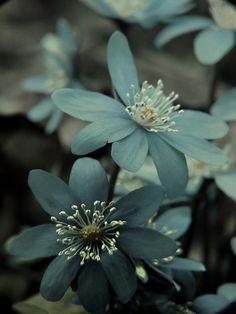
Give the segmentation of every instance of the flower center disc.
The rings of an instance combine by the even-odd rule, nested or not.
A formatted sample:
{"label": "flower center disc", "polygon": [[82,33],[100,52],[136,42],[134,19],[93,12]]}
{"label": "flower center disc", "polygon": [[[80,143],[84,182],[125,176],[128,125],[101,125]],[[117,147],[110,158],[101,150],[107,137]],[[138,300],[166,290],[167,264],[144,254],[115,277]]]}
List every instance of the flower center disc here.
{"label": "flower center disc", "polygon": [[84,239],[90,242],[97,241],[99,240],[100,232],[100,228],[97,226],[90,225],[83,227],[80,231],[80,233]]}

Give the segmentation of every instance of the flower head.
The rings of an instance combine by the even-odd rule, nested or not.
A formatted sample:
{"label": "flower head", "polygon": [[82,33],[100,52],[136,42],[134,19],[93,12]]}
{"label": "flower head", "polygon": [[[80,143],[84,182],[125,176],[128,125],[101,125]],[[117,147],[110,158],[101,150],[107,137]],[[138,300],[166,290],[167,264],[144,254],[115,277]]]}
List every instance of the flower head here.
{"label": "flower head", "polygon": [[155,43],[158,48],[162,47],[165,44],[176,37],[189,32],[200,31],[194,40],[194,51],[198,60],[204,64],[214,64],[221,60],[235,45],[236,17],[236,7],[227,1],[221,0],[209,0],[209,9],[213,19],[207,17],[190,15],[191,16],[184,16],[176,18],[174,21],[160,32],[158,34],[155,39]]}
{"label": "flower head", "polygon": [[138,23],[145,27],[153,27],[158,21],[162,21],[169,18],[174,17],[182,13],[189,11],[194,5],[193,0],[164,0],[166,1],[158,0],[96,0],[80,0],[84,3],[93,9],[104,15],[112,18],[121,19],[129,23]]}
{"label": "flower head", "polygon": [[178,131],[175,126],[176,125],[174,120],[178,114],[184,111],[180,109],[180,105],[173,105],[174,101],[178,98],[178,95],[173,92],[166,96],[163,92],[163,84],[161,80],[159,80],[156,87],[149,85],[147,81],[143,82],[141,89],[138,93],[132,84],[130,88],[131,92],[127,94],[128,103],[126,110],[132,119],[137,123],[148,131],[153,132],[163,132],[167,131],[176,132]]}
{"label": "flower head", "polygon": [[202,112],[190,110],[181,111],[179,105],[173,104],[177,97],[175,93],[165,96],[162,90],[163,86],[162,82],[158,80],[157,87],[153,87],[145,81],[140,89],[133,58],[127,40],[121,32],[115,32],[111,37],[108,44],[108,66],[112,82],[121,101],[116,100],[98,93],[83,91],[75,91],[68,89],[56,91],[52,96],[54,102],[63,111],[75,117],[92,122],[77,135],[72,144],[72,152],[79,155],[87,154],[103,146],[107,143],[113,143],[111,154],[116,163],[123,168],[135,173],[143,164],[149,152],[155,164],[161,182],[166,189],[169,197],[175,197],[184,192],[188,179],[187,168],[184,153],[206,163],[221,164],[226,162],[226,156],[214,145],[205,140],[221,137],[228,131],[227,125],[219,119]]}
{"label": "flower head", "polygon": [[24,80],[23,86],[26,91],[40,93],[46,95],[41,101],[28,111],[27,116],[31,121],[36,122],[40,121],[44,119],[48,119],[45,129],[48,134],[54,132],[60,123],[63,117],[62,112],[55,106],[50,97],[51,93],[57,89],[66,87],[77,88],[82,88],[79,82],[74,78],[75,74],[75,65],[77,50],[77,45],[76,38],[73,34],[69,24],[66,19],[59,19],[57,23],[57,34],[48,33],[44,35],[41,41],[41,45],[45,66],[45,73],[35,75]]}
{"label": "flower head", "polygon": [[[108,191],[108,183],[106,173],[97,161],[89,158],[84,158],[76,161],[72,168],[68,186],[60,179],[42,170],[33,170],[29,176],[29,185],[35,196],[46,212],[50,214],[52,223],[30,228],[18,236],[14,237],[10,244],[9,250],[12,254],[30,259],[55,256],[53,260],[48,267],[42,279],[40,290],[43,297],[50,301],[56,301],[62,298],[72,281],[77,282],[77,294],[82,305],[90,312],[104,309],[109,302],[111,294],[110,284],[119,302],[126,303],[131,299],[137,288],[137,280],[134,266],[130,258],[134,261],[161,258],[175,254],[176,248],[175,242],[158,231],[143,227],[156,212],[164,197],[163,189],[159,186],[151,185],[132,192],[115,202],[107,203]],[[99,289],[95,286],[99,281]]]}

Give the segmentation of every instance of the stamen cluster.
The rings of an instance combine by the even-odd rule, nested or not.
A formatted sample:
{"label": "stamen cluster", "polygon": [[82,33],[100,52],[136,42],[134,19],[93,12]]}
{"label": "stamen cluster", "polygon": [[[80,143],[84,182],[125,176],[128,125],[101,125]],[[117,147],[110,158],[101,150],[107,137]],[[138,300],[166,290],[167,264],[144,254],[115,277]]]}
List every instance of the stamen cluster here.
{"label": "stamen cluster", "polygon": [[102,251],[106,251],[111,255],[117,250],[116,241],[120,234],[119,227],[124,225],[127,222],[119,220],[110,220],[109,217],[117,209],[112,205],[115,203],[111,202],[107,204],[98,200],[94,202],[94,207],[91,211],[85,204],[77,205],[72,205],[71,208],[74,213],[71,215],[62,210],[59,214],[63,219],[59,220],[53,215],[50,220],[56,224],[56,232],[58,236],[57,242],[64,244],[67,247],[59,252],[59,255],[66,255],[68,260],[79,254],[81,257],[80,265],[84,265],[85,261],[90,259],[94,261],[100,261],[100,256]]}
{"label": "stamen cluster", "polygon": [[180,105],[173,105],[174,101],[178,98],[178,95],[172,92],[167,97],[163,92],[163,84],[161,80],[159,80],[156,87],[149,85],[147,81],[143,82],[140,92],[137,92],[134,85],[131,85],[130,89],[130,93],[127,93],[129,104],[126,109],[126,110],[133,120],[144,128],[148,131],[153,132],[176,132],[178,131],[175,125],[174,119],[184,110],[180,110]]}

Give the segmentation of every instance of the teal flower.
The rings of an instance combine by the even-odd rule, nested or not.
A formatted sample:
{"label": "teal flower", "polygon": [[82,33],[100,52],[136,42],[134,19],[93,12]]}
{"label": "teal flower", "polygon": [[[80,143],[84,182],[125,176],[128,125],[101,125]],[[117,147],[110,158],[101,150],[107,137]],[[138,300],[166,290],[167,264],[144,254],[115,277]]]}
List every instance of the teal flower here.
{"label": "teal flower", "polygon": [[224,0],[209,0],[210,8],[212,18],[213,19],[201,16],[188,16],[178,17],[172,20],[170,25],[166,27],[156,36],[155,41],[156,46],[160,48],[169,41],[183,34],[199,30],[201,31],[194,40],[194,51],[198,60],[204,64],[214,64],[221,60],[235,45],[236,41],[235,39],[236,25],[236,7]]}
{"label": "teal flower", "polygon": [[120,19],[125,21],[129,23],[138,23],[145,27],[149,27],[154,26],[157,22],[165,20],[188,11],[194,6],[193,0],[152,0],[118,0],[120,1],[112,0],[80,0],[85,4],[99,13],[99,14],[104,15],[110,18]]}
{"label": "teal flower", "polygon": [[148,153],[150,154],[156,166],[160,180],[170,197],[175,197],[184,192],[188,179],[186,162],[184,154],[207,163],[217,164],[226,163],[226,157],[215,145],[205,140],[224,136],[228,129],[227,125],[220,120],[205,113],[191,110],[181,110],[179,105],[174,103],[178,96],[173,92],[168,96],[164,95],[162,82],[158,81],[156,88],[145,81],[140,88],[132,55],[127,41],[124,35],[119,32],[115,32],[110,39],[108,46],[108,65],[113,84],[122,101],[116,100],[101,94],[93,92],[64,89],[56,91],[52,96],[53,101],[63,111],[76,118],[92,122],[80,131],[72,143],[72,153],[80,155],[85,155],[109,143],[113,143],[111,154],[115,162],[121,167],[135,173],[143,164]]}
{"label": "teal flower", "polygon": [[27,116],[31,121],[36,122],[46,119],[48,120],[45,129],[46,133],[51,133],[55,131],[63,118],[62,112],[55,106],[50,97],[51,93],[55,90],[63,87],[82,88],[79,82],[74,79],[75,73],[77,54],[77,44],[76,39],[73,35],[68,23],[64,18],[57,21],[57,34],[47,33],[42,39],[41,44],[46,68],[46,72],[41,74],[35,75],[24,80],[23,87],[26,91],[48,95],[27,112]]}
{"label": "teal flower", "polygon": [[34,170],[29,173],[29,185],[39,203],[50,216],[52,223],[38,226],[28,229],[18,236],[14,237],[9,246],[9,253],[29,259],[56,256],[48,267],[42,279],[40,290],[43,297],[50,301],[57,301],[63,296],[72,281],[77,282],[77,292],[80,302],[88,311],[93,312],[103,308],[109,303],[112,288],[119,301],[125,303],[131,299],[137,288],[137,280],[133,263],[135,259],[146,259],[161,258],[174,254],[176,250],[175,242],[157,231],[144,227],[150,217],[154,215],[163,199],[164,195],[161,187],[153,185],[134,191],[125,196],[116,202],[107,203],[108,189],[108,183],[106,173],[97,161],[89,158],[84,158],[76,161],[72,168],[68,186],[60,179],[42,170]]}

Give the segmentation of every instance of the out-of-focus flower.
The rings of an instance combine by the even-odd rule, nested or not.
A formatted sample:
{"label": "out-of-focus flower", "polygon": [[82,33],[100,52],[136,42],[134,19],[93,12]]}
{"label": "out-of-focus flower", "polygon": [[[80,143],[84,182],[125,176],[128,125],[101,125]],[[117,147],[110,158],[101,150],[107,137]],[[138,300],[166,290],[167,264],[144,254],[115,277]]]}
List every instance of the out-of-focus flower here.
{"label": "out-of-focus flower", "polygon": [[46,133],[51,133],[55,131],[62,120],[63,114],[53,103],[50,97],[51,93],[57,89],[64,87],[78,88],[78,89],[82,88],[81,84],[75,79],[77,62],[77,42],[76,35],[75,37],[66,19],[59,19],[57,23],[57,34],[47,33],[42,39],[41,44],[46,70],[46,72],[41,74],[35,75],[24,80],[23,87],[26,91],[48,95],[27,112],[27,116],[31,121],[36,122],[46,119],[48,120],[45,129]]}
{"label": "out-of-focus flower", "polygon": [[140,87],[132,54],[125,36],[119,32],[115,32],[110,38],[108,46],[108,66],[113,85],[121,100],[121,101],[93,92],[64,89],[55,92],[52,97],[56,105],[63,111],[74,117],[93,122],[77,134],[72,144],[72,152],[79,155],[85,155],[109,143],[113,143],[111,154],[115,162],[121,167],[135,173],[143,164],[149,152],[155,164],[161,182],[170,197],[175,197],[184,192],[188,179],[188,175],[185,154],[209,164],[221,165],[227,161],[225,154],[214,145],[206,140],[222,137],[227,133],[228,127],[222,120],[205,113],[191,110],[181,110],[179,105],[174,103],[179,96],[173,92],[167,96],[163,93],[163,84],[160,80],[155,87],[145,82]]}
{"label": "out-of-focus flower", "polygon": [[178,17],[172,20],[170,25],[164,28],[157,36],[155,40],[155,44],[159,48],[171,40],[183,34],[199,30],[203,30],[194,38],[194,51],[199,61],[204,64],[214,64],[221,60],[233,47],[236,42],[235,38],[236,26],[236,7],[232,4],[223,0],[209,0],[210,10],[213,19],[200,16],[188,16]]}
{"label": "out-of-focus flower", "polygon": [[194,1],[192,0],[130,0],[79,0],[102,15],[112,18],[119,19],[123,20],[129,23],[138,23],[145,27],[150,27],[154,26],[157,22],[167,20],[173,17],[186,12],[190,10],[194,5]]}
{"label": "out-of-focus flower", "polygon": [[77,294],[82,305],[90,312],[104,309],[109,302],[111,294],[111,286],[119,301],[125,303],[131,299],[137,288],[137,278],[133,264],[134,260],[158,259],[175,254],[176,245],[173,240],[159,232],[150,228],[144,227],[148,221],[156,212],[164,197],[163,189],[155,185],[151,185],[132,192],[115,202],[107,203],[108,191],[108,181],[105,171],[97,161],[89,158],[84,158],[76,161],[72,168],[69,180],[69,186],[58,178],[42,170],[32,170],[29,176],[29,185],[39,203],[50,216],[52,223],[36,226],[25,231],[11,240],[8,247],[11,254],[29,259],[56,256],[48,267],[43,277],[40,290],[43,297],[50,301],[56,301],[62,298],[72,281],[77,282]]}

